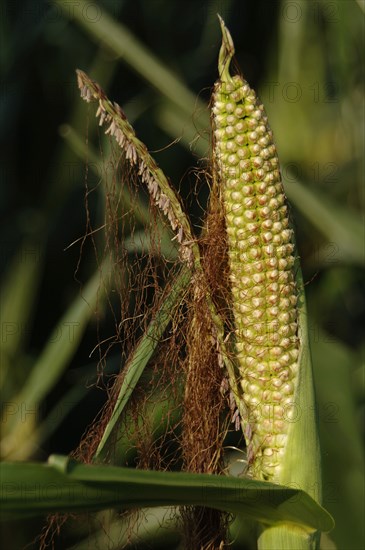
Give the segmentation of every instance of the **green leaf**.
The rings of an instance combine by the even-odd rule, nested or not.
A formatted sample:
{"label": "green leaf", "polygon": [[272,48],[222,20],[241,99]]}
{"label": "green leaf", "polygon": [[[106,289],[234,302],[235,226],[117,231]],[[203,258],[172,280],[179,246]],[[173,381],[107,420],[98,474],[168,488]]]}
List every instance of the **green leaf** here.
{"label": "green leaf", "polygon": [[350,213],[350,211],[337,204],[326,195],[317,190],[309,189],[297,180],[294,176],[290,176],[290,180],[285,183],[285,190],[289,198],[302,213],[313,225],[319,231],[332,243],[336,246],[338,257],[358,263],[360,265],[364,265],[365,261],[364,246],[363,247],[364,229],[363,223],[356,213]]}
{"label": "green leaf", "polygon": [[17,397],[13,399],[12,410],[17,411],[12,415],[5,407],[3,414],[7,421],[5,425],[8,434],[1,440],[1,455],[6,456],[11,456],[18,459],[22,457],[17,454],[19,443],[27,429],[27,424],[24,420],[29,420],[36,414],[38,405],[59,380],[73,355],[77,349],[88,322],[92,315],[97,303],[106,289],[107,277],[100,288],[100,282],[102,278],[110,268],[109,260],[106,260],[90,280],[65,313],[53,331],[46,345],[33,368],[23,387]]}
{"label": "green leaf", "polygon": [[126,367],[126,371],[112,415],[107,425],[97,450],[94,458],[97,459],[101,453],[116,423],[120,417],[143,371],[154,352],[169,322],[176,307],[180,302],[183,295],[191,279],[191,273],[188,269],[183,268],[175,280],[169,293],[163,302],[155,317],[151,322],[145,334],[139,342]]}
{"label": "green leaf", "polygon": [[126,509],[140,507],[193,505],[210,507],[245,516],[269,525],[285,522],[298,525],[309,532],[317,530],[328,531],[333,527],[333,521],[330,515],[305,492],[251,479],[197,474],[145,471],[109,466],[93,466],[76,463],[65,456],[52,455],[47,464],[27,463],[1,463],[1,520],[60,512],[90,512],[112,508]]}
{"label": "green leaf", "polygon": [[43,244],[28,236],[24,238],[9,266],[1,286],[1,294],[0,298],[1,308],[1,319],[2,335],[0,346],[2,364],[0,376],[0,386],[3,398],[7,399],[25,376],[24,370],[13,368],[14,363],[18,360],[23,350],[25,338],[28,332],[23,328],[29,326],[31,322],[35,303],[38,297],[38,290],[43,269],[44,249]]}

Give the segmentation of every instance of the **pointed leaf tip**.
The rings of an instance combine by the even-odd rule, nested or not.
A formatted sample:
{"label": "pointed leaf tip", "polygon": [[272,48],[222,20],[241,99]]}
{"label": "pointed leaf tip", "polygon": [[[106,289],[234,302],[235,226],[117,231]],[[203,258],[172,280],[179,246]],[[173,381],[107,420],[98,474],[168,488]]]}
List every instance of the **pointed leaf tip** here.
{"label": "pointed leaf tip", "polygon": [[229,72],[230,64],[235,52],[234,44],[231,35],[226,26],[221,16],[217,14],[221,26],[222,36],[222,43],[219,54],[218,68],[220,77],[222,81],[227,81],[231,80],[231,76]]}

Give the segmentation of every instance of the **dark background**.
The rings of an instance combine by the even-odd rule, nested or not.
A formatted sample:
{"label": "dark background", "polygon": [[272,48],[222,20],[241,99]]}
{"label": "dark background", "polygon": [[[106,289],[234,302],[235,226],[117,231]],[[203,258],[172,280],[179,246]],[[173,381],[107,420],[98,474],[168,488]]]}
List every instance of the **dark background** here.
{"label": "dark background", "polygon": [[[195,1],[140,0],[106,1],[88,2],[84,16],[98,24],[106,12],[119,21],[191,90],[193,94],[208,103],[217,72],[220,31],[215,13],[221,13],[235,41],[237,62],[247,80],[259,92],[265,104],[278,146],[283,174],[291,202],[307,293],[318,397],[328,502],[323,503],[334,513],[338,526],[332,537],[340,548],[361,548],[361,485],[362,451],[364,388],[363,364],[365,307],[363,249],[356,244],[363,238],[364,191],[363,168],[364,15],[359,2],[349,0],[335,1],[284,2],[267,0]],[[1,52],[0,127],[1,267],[3,299],[14,303],[2,319],[2,359],[7,367],[1,384],[4,401],[14,400],[63,313],[80,292],[74,273],[80,254],[79,244],[64,250],[85,232],[84,185],[84,163],[60,134],[61,125],[71,123],[84,142],[90,125],[94,124],[94,117],[79,98],[75,75],[76,67],[93,73],[110,97],[122,105],[140,137],[153,152],[165,148],[189,126],[191,132],[197,125],[197,111],[185,116],[184,128],[167,124],[163,114],[174,109],[158,91],[129,65],[59,8],[46,1],[2,2],[1,7]],[[104,393],[95,389],[82,392],[69,412],[29,458],[45,460],[50,453],[68,453],[78,445],[80,437],[103,403]],[[46,418],[54,406],[77,385],[84,388],[94,375],[97,363],[88,357],[95,344],[95,325],[92,321],[64,374],[39,406],[39,422]],[[154,156],[188,202],[192,166],[199,166],[199,150],[190,150],[183,140]],[[311,203],[304,204],[300,196],[290,196],[289,187],[294,177],[309,190],[333,220],[318,215],[314,223]],[[11,526],[3,530],[3,548],[19,548],[31,540],[39,525],[28,521],[21,536]],[[85,284],[95,267],[87,247],[78,276]],[[189,211],[197,226],[207,197],[207,188],[199,188],[200,207],[190,203]],[[332,239],[328,228],[334,220],[337,229]],[[118,361],[111,361],[111,370],[118,368]]]}

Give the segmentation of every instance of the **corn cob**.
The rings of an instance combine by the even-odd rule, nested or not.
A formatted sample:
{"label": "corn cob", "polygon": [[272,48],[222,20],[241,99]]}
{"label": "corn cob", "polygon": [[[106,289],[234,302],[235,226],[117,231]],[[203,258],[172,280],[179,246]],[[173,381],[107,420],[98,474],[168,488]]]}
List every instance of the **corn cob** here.
{"label": "corn cob", "polygon": [[249,417],[242,419],[248,450],[249,473],[256,478],[278,481],[290,423],[294,414],[294,395],[298,369],[299,343],[297,321],[297,291],[293,269],[294,261],[293,231],[290,226],[285,194],[281,180],[277,153],[265,111],[256,94],[240,75],[231,76],[229,72],[230,61],[234,52],[233,42],[222,21],[223,40],[219,61],[220,77],[214,87],[212,112],[214,135],[214,162],[218,176],[226,224],[237,359],[242,395]]}

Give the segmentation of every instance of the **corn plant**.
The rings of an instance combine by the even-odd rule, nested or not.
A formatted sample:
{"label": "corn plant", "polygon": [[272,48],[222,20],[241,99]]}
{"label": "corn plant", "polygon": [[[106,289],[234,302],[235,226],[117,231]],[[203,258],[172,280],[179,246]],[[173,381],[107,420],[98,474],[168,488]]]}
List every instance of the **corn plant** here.
{"label": "corn plant", "polygon": [[[218,61],[218,78],[211,97],[212,147],[210,161],[201,176],[209,184],[210,200],[199,233],[190,221],[178,192],[139,138],[120,106],[109,99],[99,84],[80,69],[76,75],[82,98],[92,107],[97,106],[97,119],[107,135],[114,173],[100,184],[105,219],[96,232],[88,220],[87,232],[97,252],[98,270],[73,311],[82,319],[81,333],[91,311],[110,305],[115,319],[116,337],[98,343],[101,370],[108,360],[109,347],[118,346],[122,355],[120,372],[108,392],[107,404],[71,457],[53,455],[47,465],[4,463],[1,470],[9,488],[3,518],[53,513],[42,535],[43,546],[61,528],[69,513],[96,512],[92,526],[101,527],[85,544],[105,545],[104,531],[118,548],[146,536],[154,539],[161,531],[176,544],[182,531],[185,548],[225,548],[235,537],[234,515],[239,518],[259,548],[319,548],[321,533],[331,530],[334,521],[321,505],[321,470],[303,284],[286,194],[298,192],[282,186],[278,156],[264,107],[246,80],[231,69],[234,47],[229,31],[220,19],[223,40]],[[49,346],[31,375],[31,403],[39,402],[63,369],[65,348],[62,341],[56,346]],[[17,446],[22,427],[14,416],[2,444],[3,455],[23,459],[34,445],[32,438]],[[34,483],[48,489],[37,502],[31,497]],[[64,134],[79,150],[84,148],[68,128]],[[90,148],[86,156],[97,166],[98,158]],[[232,473],[239,462],[245,467],[237,478]],[[358,248],[355,242],[348,252],[358,258]],[[143,518],[128,511],[142,508]],[[321,211],[314,200],[314,211]],[[117,310],[113,296],[118,295]]]}
{"label": "corn plant", "polygon": [[[165,217],[173,233],[182,266],[165,293],[164,300],[155,302],[155,312],[117,381],[101,419],[93,426],[74,455],[76,459],[92,464],[90,472],[57,457],[51,460],[56,475],[76,476],[76,483],[86,479],[90,484],[99,471],[105,484],[108,478],[133,492],[124,495],[118,505],[124,507],[169,504],[183,505],[181,512],[186,548],[223,548],[227,541],[228,513],[244,512],[259,521],[258,548],[318,548],[321,530],[330,528],[330,519],[321,507],[321,473],[310,358],[305,322],[304,294],[276,151],[264,108],[247,82],[239,74],[232,77],[230,64],[234,53],[233,40],[221,19],[222,37],[218,66],[219,76],[212,95],[213,146],[210,205],[201,236],[195,236],[178,194],[136,134],[119,105],[110,101],[100,86],[82,71],[77,71],[78,84],[84,101],[98,104],[96,116],[121,149],[123,166],[129,167],[128,174],[146,186],[151,201]],[[171,322],[176,336],[166,340],[173,351],[166,358],[181,367],[181,374],[174,372],[176,389],[171,396],[183,404],[176,427],[180,426],[180,457],[163,466],[165,460],[158,448],[165,440],[158,439],[148,448],[159,455],[155,463],[144,449],[136,459],[139,468],[175,469],[179,462],[186,475],[162,472],[149,480],[148,474],[118,473],[109,467],[99,470],[97,464],[125,462],[125,453],[112,451],[131,432],[122,428],[125,422],[130,425],[129,401],[137,391],[139,381]],[[257,491],[278,490],[283,503],[293,492],[302,496],[296,515],[303,513],[303,506],[311,509],[309,516],[298,521],[285,509],[281,516],[265,511],[266,496],[256,512],[233,494],[225,504],[214,496],[217,481],[206,477],[207,495],[199,494],[200,474],[223,474],[225,470],[224,444],[229,424],[225,410],[228,396],[230,404],[230,417],[237,430],[241,424],[246,449],[246,481],[240,480],[247,489],[247,482]],[[113,218],[105,241],[120,269],[120,240],[121,220],[131,215],[121,200],[133,207],[130,192],[116,193],[115,186],[107,195],[106,219]],[[116,505],[118,500],[111,494],[89,505],[88,510]],[[132,498],[139,482],[143,484],[143,498]],[[56,515],[51,519],[46,535],[60,524]],[[179,323],[184,325],[185,336],[182,343],[177,336]],[[58,503],[55,511],[70,510],[70,505]],[[178,488],[181,483],[193,486],[184,494]],[[232,480],[225,478],[227,497]],[[154,482],[159,484],[161,495],[155,495]],[[307,459],[297,467],[304,453]],[[205,500],[212,493],[213,501]]]}

